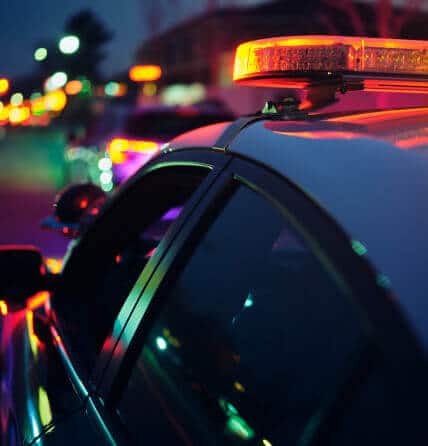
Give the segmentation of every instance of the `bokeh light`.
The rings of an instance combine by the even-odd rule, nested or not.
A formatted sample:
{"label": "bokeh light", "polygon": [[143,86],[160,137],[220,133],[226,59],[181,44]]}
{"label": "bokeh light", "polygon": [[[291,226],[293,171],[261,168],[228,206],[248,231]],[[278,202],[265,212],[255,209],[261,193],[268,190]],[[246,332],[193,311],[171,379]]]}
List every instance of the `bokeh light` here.
{"label": "bokeh light", "polygon": [[58,90],[50,92],[45,96],[44,105],[45,103],[45,108],[50,111],[58,112],[64,109],[66,105],[67,101],[67,98],[65,93],[61,90]]}
{"label": "bokeh light", "polygon": [[39,116],[43,114],[46,111],[45,106],[45,102],[44,98],[42,96],[31,99],[31,111],[34,116]]}
{"label": "bokeh light", "polygon": [[98,163],[98,168],[102,171],[109,171],[112,167],[112,163],[110,159],[106,157],[101,159],[100,159]]}
{"label": "bokeh light", "polygon": [[120,87],[118,82],[111,81],[106,84],[104,90],[106,95],[109,96],[116,96],[119,91]]}
{"label": "bokeh light", "polygon": [[46,80],[45,85],[45,90],[49,92],[63,87],[67,82],[68,77],[66,73],[64,72],[56,72]]}
{"label": "bokeh light", "polygon": [[149,83],[145,83],[143,87],[143,95],[149,97],[151,97],[155,95],[157,91],[157,85],[151,82],[147,82]]}
{"label": "bokeh light", "polygon": [[65,92],[69,95],[74,95],[78,94],[82,91],[83,85],[81,81],[79,80],[72,80],[68,82],[65,87]]}
{"label": "bokeh light", "polygon": [[91,81],[84,77],[79,77],[78,80],[80,80],[82,84],[82,89],[80,93],[81,96],[91,96],[92,92],[92,86]]}
{"label": "bokeh light", "polygon": [[9,89],[10,84],[9,83],[8,79],[4,78],[0,78],[0,95],[3,95],[7,93]]}
{"label": "bokeh light", "polygon": [[41,93],[36,91],[37,92],[33,92],[30,96],[30,100],[34,100],[42,97],[42,94]]}
{"label": "bokeh light", "polygon": [[162,73],[160,66],[156,65],[134,65],[129,71],[129,77],[132,81],[139,82],[153,81],[157,80],[161,77]]}
{"label": "bokeh light", "polygon": [[10,107],[10,105],[5,105],[7,106],[3,106],[0,110],[0,123],[4,123],[4,122],[8,121],[9,117]]}
{"label": "bokeh light", "polygon": [[103,171],[100,175],[100,182],[103,184],[110,184],[112,180],[113,176],[112,172],[110,171]]}
{"label": "bokeh light", "polygon": [[48,54],[48,52],[46,48],[42,47],[38,48],[37,48],[34,53],[34,59],[39,62],[45,60]]}
{"label": "bokeh light", "polygon": [[72,54],[76,52],[79,48],[80,44],[80,41],[78,37],[74,35],[70,35],[63,37],[59,42],[59,47],[60,51],[64,54]]}
{"label": "bokeh light", "polygon": [[10,99],[10,103],[14,106],[18,106],[22,104],[24,99],[23,94],[19,92],[13,93]]}
{"label": "bokeh light", "polygon": [[9,113],[9,120],[12,125],[16,125],[21,123],[28,119],[30,116],[30,111],[28,107],[24,106],[25,107],[12,107]]}

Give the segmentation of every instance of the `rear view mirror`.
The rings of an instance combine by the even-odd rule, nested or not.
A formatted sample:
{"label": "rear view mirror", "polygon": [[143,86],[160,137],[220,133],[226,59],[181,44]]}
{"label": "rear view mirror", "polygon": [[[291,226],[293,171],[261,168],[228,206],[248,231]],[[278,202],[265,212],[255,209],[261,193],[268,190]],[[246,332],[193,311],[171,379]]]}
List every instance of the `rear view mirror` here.
{"label": "rear view mirror", "polygon": [[37,292],[50,289],[49,280],[44,267],[42,255],[38,249],[31,246],[9,245],[0,245],[0,298],[10,303],[25,304],[26,299]]}
{"label": "rear view mirror", "polygon": [[69,238],[73,238],[77,237],[81,230],[89,224],[99,212],[107,197],[106,193],[99,187],[90,183],[84,183],[69,186],[58,194],[55,201],[53,214],[44,219],[41,223],[42,228],[59,232]]}

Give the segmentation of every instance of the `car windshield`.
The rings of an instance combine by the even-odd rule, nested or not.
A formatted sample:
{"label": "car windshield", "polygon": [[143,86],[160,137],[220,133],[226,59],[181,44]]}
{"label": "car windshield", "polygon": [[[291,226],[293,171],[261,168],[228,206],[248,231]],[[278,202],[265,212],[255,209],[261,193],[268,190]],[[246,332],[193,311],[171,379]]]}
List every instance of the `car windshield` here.
{"label": "car windshield", "polygon": [[124,126],[124,130],[127,135],[134,137],[140,137],[158,139],[164,140],[172,138],[187,131],[206,125],[224,121],[231,120],[232,116],[226,112],[212,113],[201,113],[197,111],[192,112],[182,111],[170,111],[166,112],[160,111],[158,112],[146,112],[134,113],[129,116]]}

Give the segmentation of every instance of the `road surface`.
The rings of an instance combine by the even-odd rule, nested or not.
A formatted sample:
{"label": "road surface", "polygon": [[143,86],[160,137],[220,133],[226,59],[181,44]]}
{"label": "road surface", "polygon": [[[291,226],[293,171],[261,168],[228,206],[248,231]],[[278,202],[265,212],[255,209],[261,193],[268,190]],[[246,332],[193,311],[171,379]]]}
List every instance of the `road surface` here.
{"label": "road surface", "polygon": [[61,130],[52,128],[45,128],[39,129],[25,128],[13,129],[6,132],[0,127],[0,244],[30,244],[38,246],[42,249],[43,254],[50,256],[59,256],[63,254],[67,242],[61,235],[41,230],[39,226],[40,220],[51,212],[56,193],[64,186],[63,179],[63,153],[65,141]]}

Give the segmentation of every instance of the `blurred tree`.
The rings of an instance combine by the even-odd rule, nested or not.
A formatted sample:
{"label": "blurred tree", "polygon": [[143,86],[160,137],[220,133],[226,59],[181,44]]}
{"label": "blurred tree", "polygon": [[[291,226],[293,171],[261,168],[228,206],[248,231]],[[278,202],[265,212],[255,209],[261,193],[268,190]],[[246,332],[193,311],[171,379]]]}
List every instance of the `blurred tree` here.
{"label": "blurred tree", "polygon": [[65,25],[65,34],[77,35],[80,40],[80,48],[75,54],[62,56],[66,63],[65,68],[71,76],[83,75],[91,80],[96,81],[100,78],[99,68],[100,64],[105,57],[105,53],[102,47],[112,39],[113,34],[91,10],[82,10],[68,19]]}
{"label": "blurred tree", "polygon": [[[398,5],[394,5],[393,0],[375,0],[370,4],[364,4],[356,2],[352,0],[322,0],[323,4],[329,9],[322,13],[320,19],[330,34],[341,34],[341,29],[345,20],[346,26],[352,29],[354,35],[379,37],[386,38],[394,38],[405,37],[424,38],[424,36],[412,36],[416,30],[409,30],[410,25],[418,20],[418,12],[423,10],[428,4],[428,0],[405,0]],[[341,17],[337,18],[330,12],[333,11],[339,13]]]}
{"label": "blurred tree", "polygon": [[[91,10],[82,10],[68,19],[64,26],[64,32],[62,36],[57,36],[49,42],[43,42],[48,51],[48,55],[46,59],[37,63],[40,70],[41,77],[45,79],[57,71],[65,71],[70,79],[80,76],[84,76],[94,82],[100,81],[100,64],[105,57],[103,49],[104,45],[112,39],[113,35]],[[80,41],[80,45],[78,51],[73,54],[64,54],[60,52],[58,45],[61,37],[69,34],[76,35]]]}
{"label": "blurred tree", "polygon": [[403,29],[417,14],[423,7],[427,5],[427,0],[406,0],[403,5],[401,14],[394,14],[391,0],[378,0],[376,6],[377,28],[379,37],[399,37],[402,35]]}

